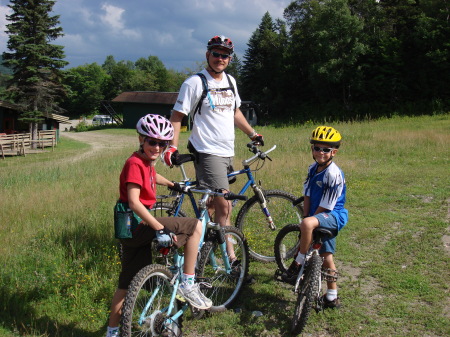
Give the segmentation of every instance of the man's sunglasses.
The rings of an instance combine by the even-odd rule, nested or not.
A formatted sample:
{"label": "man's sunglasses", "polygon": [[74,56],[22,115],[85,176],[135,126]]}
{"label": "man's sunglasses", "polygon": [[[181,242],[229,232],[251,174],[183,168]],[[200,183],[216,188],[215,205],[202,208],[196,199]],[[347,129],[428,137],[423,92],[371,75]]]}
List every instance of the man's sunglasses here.
{"label": "man's sunglasses", "polygon": [[330,152],[334,149],[332,148],[325,148],[321,147],[313,146],[313,150],[317,152],[329,153]]}
{"label": "man's sunglasses", "polygon": [[166,147],[168,146],[168,142],[166,141],[157,141],[152,139],[146,138],[145,141],[146,141],[148,145],[153,146],[159,145],[159,147]]}
{"label": "man's sunglasses", "polygon": [[222,58],[224,60],[228,59],[231,56],[228,54],[223,54],[213,51],[210,53],[214,56],[212,57],[219,58],[219,57]]}

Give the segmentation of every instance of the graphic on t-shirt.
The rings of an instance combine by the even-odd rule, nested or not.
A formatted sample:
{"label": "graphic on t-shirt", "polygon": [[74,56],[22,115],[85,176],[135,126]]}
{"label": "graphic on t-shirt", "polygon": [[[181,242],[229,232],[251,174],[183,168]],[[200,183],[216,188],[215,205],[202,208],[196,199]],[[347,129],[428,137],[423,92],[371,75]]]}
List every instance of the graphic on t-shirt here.
{"label": "graphic on t-shirt", "polygon": [[[226,110],[233,110],[234,102],[235,100],[232,91],[227,88],[225,90],[221,88],[211,88],[210,91],[211,98],[214,106],[214,111],[217,112],[223,112]],[[205,100],[205,102],[209,107],[210,105],[209,100]]]}

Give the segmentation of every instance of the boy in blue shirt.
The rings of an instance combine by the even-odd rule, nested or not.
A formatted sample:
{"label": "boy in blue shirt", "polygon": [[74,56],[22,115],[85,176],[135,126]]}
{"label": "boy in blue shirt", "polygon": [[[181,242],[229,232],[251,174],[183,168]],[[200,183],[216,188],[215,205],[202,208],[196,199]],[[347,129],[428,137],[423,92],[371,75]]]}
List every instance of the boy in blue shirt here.
{"label": "boy in blue shirt", "polygon": [[340,168],[332,161],[341,143],[342,138],[339,132],[332,127],[324,126],[319,126],[312,133],[310,139],[312,155],[315,162],[309,168],[303,191],[304,199],[304,218],[300,224],[301,235],[299,252],[289,268],[281,277],[285,282],[293,284],[305,259],[305,255],[312,241],[312,233],[314,228],[319,227],[325,228],[333,233],[333,237],[324,239],[323,244],[319,252],[324,259],[323,267],[328,275],[327,280],[327,293],[323,295],[324,308],[340,308],[340,301],[337,295],[337,287],[336,282],[338,274],[334,263],[333,256],[335,249],[337,233],[346,225],[348,218],[348,211],[344,207],[346,196],[346,186],[344,174]]}

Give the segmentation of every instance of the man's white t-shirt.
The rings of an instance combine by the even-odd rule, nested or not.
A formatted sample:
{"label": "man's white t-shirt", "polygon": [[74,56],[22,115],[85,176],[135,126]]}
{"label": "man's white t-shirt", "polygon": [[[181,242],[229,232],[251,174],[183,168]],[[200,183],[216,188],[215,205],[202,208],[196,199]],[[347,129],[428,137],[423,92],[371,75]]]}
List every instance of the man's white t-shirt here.
{"label": "man's white t-shirt", "polygon": [[[235,108],[240,107],[241,101],[238,93],[235,79],[230,76],[230,79],[234,85],[235,95],[230,87],[226,74],[224,72],[221,81],[216,80],[205,70],[201,71],[206,77],[208,85],[210,99],[207,97],[203,100],[200,112],[197,112],[194,117],[193,128],[189,140],[198,152],[211,154],[223,157],[230,157],[234,156],[234,141],[235,137],[234,122],[234,118]],[[193,112],[197,105],[201,97],[203,90],[202,79],[197,75],[193,75],[182,84],[178,97],[173,109],[187,115]],[[214,108],[210,105],[212,101]],[[218,90],[228,88],[227,90]]]}

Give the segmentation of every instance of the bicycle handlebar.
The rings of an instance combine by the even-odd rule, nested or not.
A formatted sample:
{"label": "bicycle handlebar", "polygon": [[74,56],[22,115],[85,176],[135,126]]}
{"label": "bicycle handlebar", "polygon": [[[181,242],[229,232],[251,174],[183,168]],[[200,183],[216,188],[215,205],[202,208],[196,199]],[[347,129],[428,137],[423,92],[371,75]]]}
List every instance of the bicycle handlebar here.
{"label": "bicycle handlebar", "polygon": [[264,160],[267,158],[267,159],[271,160],[271,158],[267,154],[276,149],[276,145],[264,152],[259,149],[256,145],[255,142],[251,142],[246,145],[249,149],[249,151],[253,152],[255,155],[250,158],[243,160],[242,163],[245,166],[249,165],[257,158]]}
{"label": "bicycle handlebar", "polygon": [[247,196],[243,195],[236,194],[232,192],[227,192],[223,193],[223,192],[217,190],[215,191],[208,189],[197,188],[193,186],[189,186],[185,188],[194,193],[198,193],[205,194],[222,197],[227,200],[247,200],[248,198]]}

